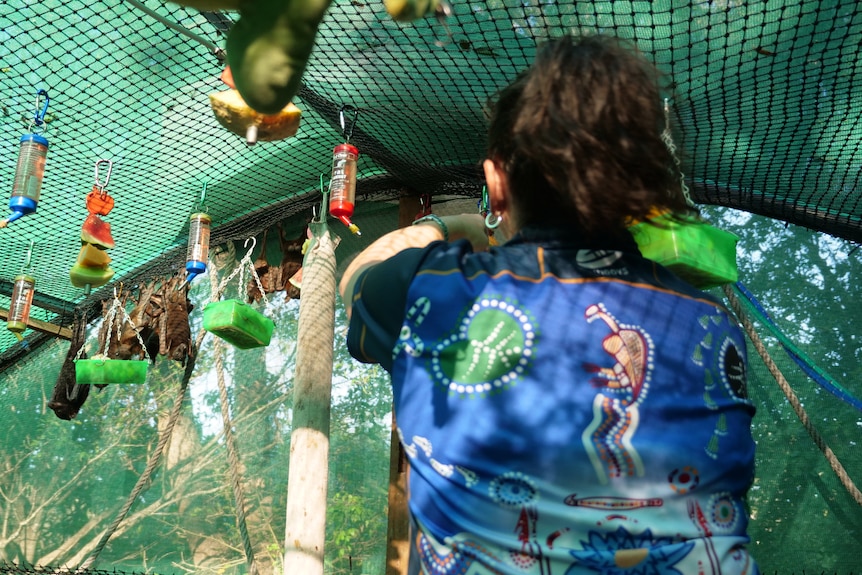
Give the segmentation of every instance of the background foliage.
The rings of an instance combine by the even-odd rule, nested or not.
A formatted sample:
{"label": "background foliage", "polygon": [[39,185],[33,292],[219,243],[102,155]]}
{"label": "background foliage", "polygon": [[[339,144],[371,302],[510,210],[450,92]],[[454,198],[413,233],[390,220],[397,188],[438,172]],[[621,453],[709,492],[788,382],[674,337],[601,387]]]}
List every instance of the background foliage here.
{"label": "background foliage", "polygon": [[[0,561],[60,565],[80,564],[118,511],[143,470],[178,391],[182,367],[161,357],[143,386],[112,386],[91,395],[77,419],[70,422],[59,420],[45,407],[68,344],[56,340],[6,372],[0,382],[0,412],[4,431],[0,456]],[[245,568],[231,494],[214,364],[212,335],[204,338],[185,408],[159,470],[101,556],[99,567],[151,573],[243,573]],[[757,479],[749,500],[753,552],[765,573],[850,573],[859,567],[856,549],[862,534],[862,514],[809,437],[755,350],[751,348],[750,394],[758,408],[754,430],[758,446]],[[705,213],[713,222],[739,235],[740,280],[759,297],[779,329],[857,397],[862,396],[858,321],[862,314],[859,252],[848,242],[742,212],[712,208]],[[390,393],[386,374],[377,368],[356,363],[346,354],[343,307],[337,307],[326,573],[381,575],[384,571],[390,419]],[[298,301],[285,302],[278,292],[263,309],[276,321],[276,335],[268,348],[240,351],[227,346],[224,374],[243,468],[251,534],[257,558],[271,573],[281,573],[293,371]],[[795,390],[818,431],[855,480],[862,476],[862,465],[857,455],[862,415],[806,377],[763,326],[756,325],[771,354]],[[200,329],[200,311],[210,297],[206,275],[193,284],[193,333]],[[238,294],[236,285],[227,287],[226,297]]]}
{"label": "background foliage", "polygon": [[[183,367],[160,357],[145,385],[115,386],[92,392],[76,420],[61,421],[45,406],[69,344],[57,340],[4,374],[0,394],[3,415],[0,502],[0,560],[25,564],[79,566],[126,500],[148,460],[177,395]],[[98,566],[138,572],[167,573],[245,573],[246,568],[234,510],[213,357],[213,336],[204,338],[187,401],[157,473],[101,555]],[[327,573],[380,573],[385,557],[390,418],[390,396],[386,380],[378,368],[354,363],[343,345],[337,345],[334,364],[333,413],[331,437],[330,508],[327,518]],[[280,295],[265,308],[279,327],[269,347],[241,351],[225,345],[224,373],[244,479],[250,537],[263,573],[281,573],[290,439],[290,411],[298,300],[285,301]],[[206,276],[194,284],[192,295],[202,306],[208,296]],[[343,308],[338,307],[338,324],[344,326]],[[200,316],[193,314],[194,331],[200,328]]]}

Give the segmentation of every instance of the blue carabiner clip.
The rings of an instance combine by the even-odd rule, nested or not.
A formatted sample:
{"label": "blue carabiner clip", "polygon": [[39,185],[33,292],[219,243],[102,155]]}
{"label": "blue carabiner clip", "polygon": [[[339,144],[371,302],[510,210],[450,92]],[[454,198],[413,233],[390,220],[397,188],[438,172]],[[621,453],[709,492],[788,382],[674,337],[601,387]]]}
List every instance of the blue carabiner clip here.
{"label": "blue carabiner clip", "polygon": [[490,212],[489,204],[489,200],[488,195],[487,186],[483,186],[481,198],[478,203],[479,211],[481,215],[486,215]]}
{"label": "blue carabiner clip", "polygon": [[[45,115],[46,115],[50,99],[47,91],[43,89],[40,89],[37,94],[36,108],[36,112],[34,118],[34,122],[36,126],[41,126],[44,122]],[[44,102],[40,110],[39,108],[40,100],[44,95]]]}

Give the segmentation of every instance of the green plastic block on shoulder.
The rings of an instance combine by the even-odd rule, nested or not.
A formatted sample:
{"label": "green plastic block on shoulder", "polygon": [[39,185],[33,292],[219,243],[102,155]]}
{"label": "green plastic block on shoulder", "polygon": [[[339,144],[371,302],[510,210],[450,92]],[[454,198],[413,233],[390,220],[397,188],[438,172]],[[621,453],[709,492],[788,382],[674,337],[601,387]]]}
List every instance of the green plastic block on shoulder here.
{"label": "green plastic block on shoulder", "polygon": [[738,236],[715,227],[699,219],[689,218],[678,221],[663,215],[655,219],[659,226],[644,221],[629,228],[643,256],[668,268],[683,279],[700,289],[705,289],[736,282],[738,278],[738,270],[736,260],[736,247]]}
{"label": "green plastic block on shoulder", "polygon": [[239,300],[231,299],[208,304],[203,310],[203,326],[205,330],[219,337],[240,349],[247,349],[266,346],[270,343],[274,326],[274,322],[247,304]]}

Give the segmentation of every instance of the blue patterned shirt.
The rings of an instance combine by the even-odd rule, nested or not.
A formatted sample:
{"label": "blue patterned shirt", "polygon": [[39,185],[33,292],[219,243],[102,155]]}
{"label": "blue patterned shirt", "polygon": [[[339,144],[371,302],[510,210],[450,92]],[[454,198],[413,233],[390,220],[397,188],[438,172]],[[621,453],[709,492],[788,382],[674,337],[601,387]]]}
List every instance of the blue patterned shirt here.
{"label": "blue patterned shirt", "polygon": [[473,253],[467,241],[435,242],[425,248],[407,250],[363,272],[356,284],[347,347],[360,361],[380,363],[391,373],[398,433],[409,461],[409,505],[413,524],[411,573],[442,575],[515,574],[567,575],[748,574],[759,572],[747,548],[745,497],[754,477],[754,444],[750,431],[754,408],[746,393],[746,350],[742,332],[719,302],[642,256],[629,238],[591,247],[571,231],[527,229],[489,252]]}

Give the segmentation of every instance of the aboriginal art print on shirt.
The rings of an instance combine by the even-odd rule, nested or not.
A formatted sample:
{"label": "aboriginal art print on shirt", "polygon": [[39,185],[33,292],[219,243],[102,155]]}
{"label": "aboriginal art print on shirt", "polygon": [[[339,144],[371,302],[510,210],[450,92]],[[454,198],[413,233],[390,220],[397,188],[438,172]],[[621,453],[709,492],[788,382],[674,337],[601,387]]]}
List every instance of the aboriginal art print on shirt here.
{"label": "aboriginal art print on shirt", "polygon": [[[412,541],[416,573],[439,575],[617,575],[754,574],[758,571],[744,547],[745,505],[729,484],[703,489],[713,465],[732,463],[736,445],[731,432],[741,417],[733,405],[749,404],[745,388],[744,345],[732,321],[718,308],[704,309],[686,333],[684,359],[691,387],[679,396],[679,405],[708,408],[715,416],[685,436],[693,450],[671,459],[665,470],[655,457],[655,429],[645,422],[661,409],[669,374],[661,365],[666,325],[639,314],[625,315],[618,299],[583,298],[573,319],[546,316],[509,295],[487,294],[444,318],[433,297],[420,296],[408,304],[392,358],[424,367],[411,373],[410,390],[420,397],[446,397],[452,411],[441,411],[452,418],[429,426],[428,418],[412,417],[416,405],[430,413],[430,403],[407,402],[396,432],[411,463],[411,490],[418,507],[411,512],[415,525]],[[558,366],[546,360],[552,351],[541,349],[540,324],[549,331],[559,324],[576,329],[587,350],[567,362],[585,393],[577,393],[581,418],[550,433],[546,427],[518,436],[536,457],[508,465],[472,451],[466,459],[464,445],[452,439],[475,432],[475,421],[504,407],[514,414],[550,413],[558,395],[544,393],[540,383]],[[541,460],[540,449],[568,428],[573,453],[580,454],[577,478],[569,489],[551,489],[534,462]],[[625,488],[633,483],[641,487],[634,491]]]}
{"label": "aboriginal art print on shirt", "polygon": [[648,333],[640,327],[619,323],[601,302],[587,307],[585,314],[586,321],[592,323],[597,320],[603,321],[611,331],[602,341],[602,347],[609,357],[606,365],[585,364],[584,369],[596,374],[591,381],[599,390],[593,401],[593,422],[583,431],[582,440],[601,484],[607,483],[610,477],[643,476],[643,464],[639,455],[631,443],[639,423],[639,404],[646,398],[652,366],[653,343]]}
{"label": "aboriginal art print on shirt", "polygon": [[[468,396],[483,395],[508,389],[526,374],[531,365],[537,332],[535,322],[527,311],[511,299],[489,296],[476,301],[465,313],[454,331],[436,343],[431,350],[430,373],[435,382],[444,387],[451,393]],[[429,311],[419,299],[408,311],[405,327],[410,328],[411,319],[416,327]],[[396,351],[413,349],[422,344],[421,340],[407,341],[404,327]],[[419,311],[410,315],[415,308]]]}

